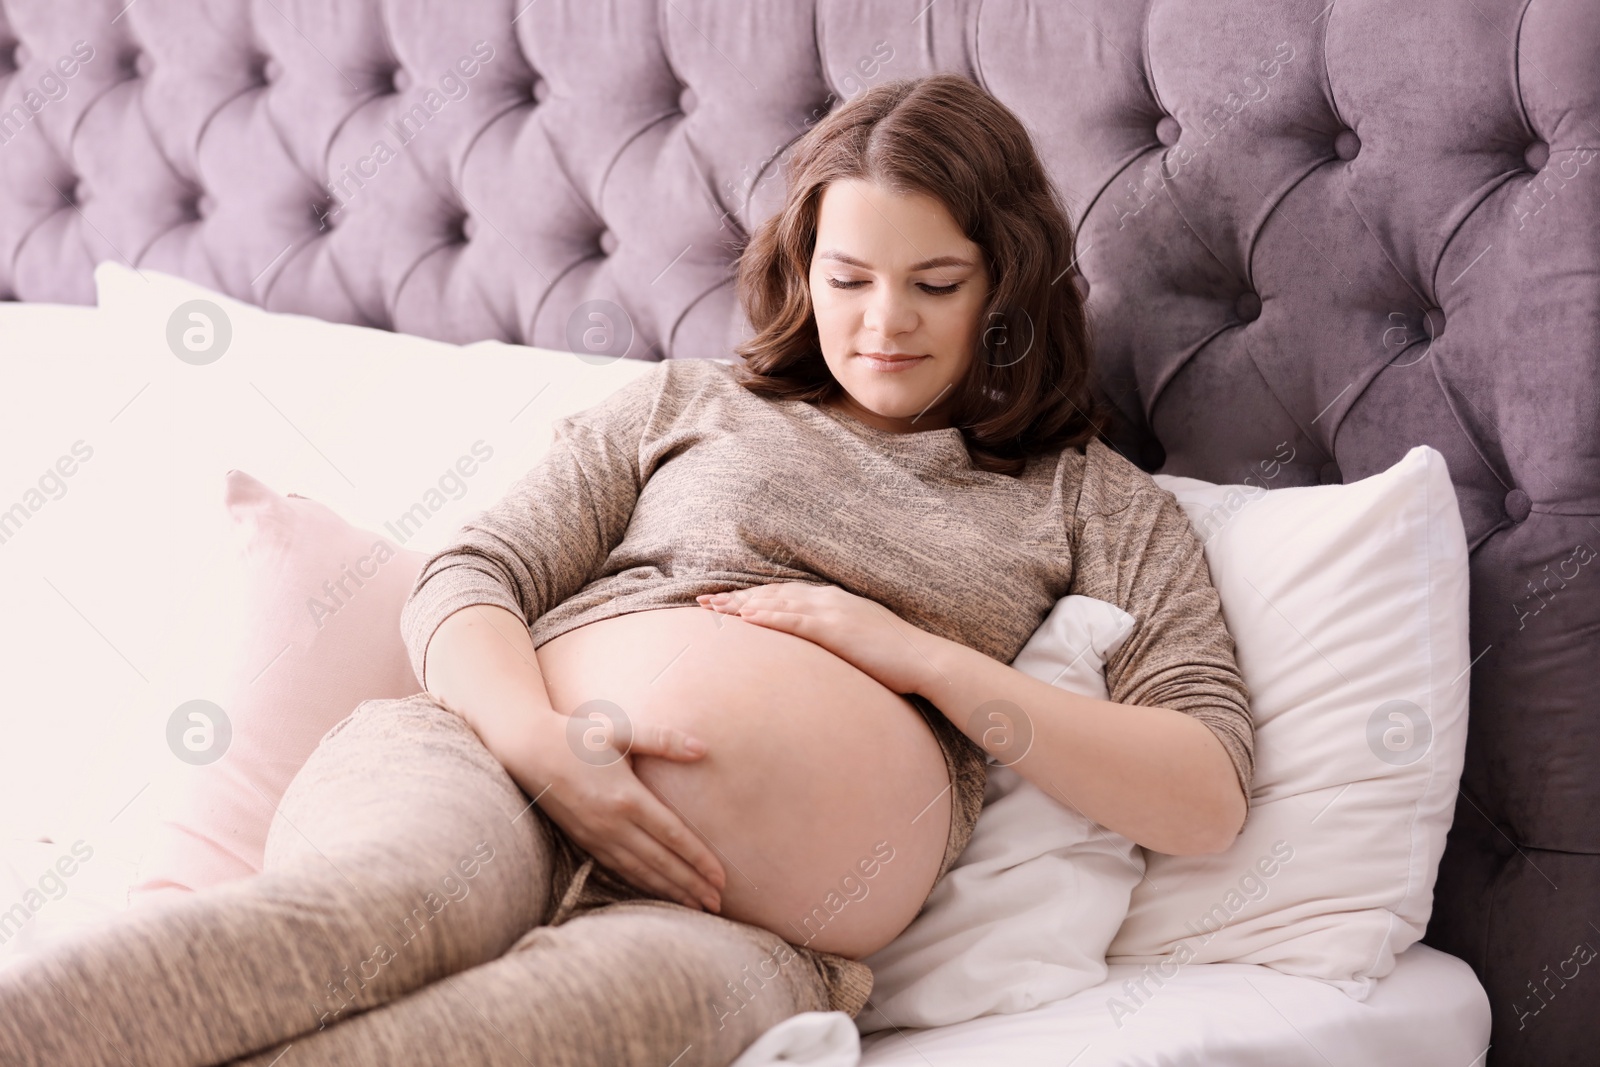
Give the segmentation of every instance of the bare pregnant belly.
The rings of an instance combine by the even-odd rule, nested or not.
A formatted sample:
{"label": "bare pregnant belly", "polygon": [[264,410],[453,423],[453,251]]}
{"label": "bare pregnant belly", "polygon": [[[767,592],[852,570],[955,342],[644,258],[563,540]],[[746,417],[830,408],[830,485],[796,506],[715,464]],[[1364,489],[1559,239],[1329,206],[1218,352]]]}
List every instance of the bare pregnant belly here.
{"label": "bare pregnant belly", "polygon": [[911,702],[812,641],[696,606],[640,611],[588,624],[545,642],[536,653],[555,710],[570,716],[589,700],[610,700],[635,723],[667,723],[706,741],[708,754],[693,763],[631,756],[637,777],[678,811],[719,856],[727,877],[720,914],[776,932],[790,942],[858,959],[885,945],[911,922],[932,887],[947,841],[951,811],[948,773],[937,739]]}

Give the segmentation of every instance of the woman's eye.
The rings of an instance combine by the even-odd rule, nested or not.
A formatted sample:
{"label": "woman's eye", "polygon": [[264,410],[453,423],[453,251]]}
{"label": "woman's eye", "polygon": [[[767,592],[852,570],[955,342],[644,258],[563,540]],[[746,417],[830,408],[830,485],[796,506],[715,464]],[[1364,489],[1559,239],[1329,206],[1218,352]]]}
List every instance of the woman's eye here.
{"label": "woman's eye", "polygon": [[[960,289],[962,283],[957,283],[941,286],[924,283],[918,283],[918,288],[931,295],[940,296],[952,294]],[[830,286],[837,289],[852,290],[869,283],[864,280],[850,280],[830,277],[826,280]]]}

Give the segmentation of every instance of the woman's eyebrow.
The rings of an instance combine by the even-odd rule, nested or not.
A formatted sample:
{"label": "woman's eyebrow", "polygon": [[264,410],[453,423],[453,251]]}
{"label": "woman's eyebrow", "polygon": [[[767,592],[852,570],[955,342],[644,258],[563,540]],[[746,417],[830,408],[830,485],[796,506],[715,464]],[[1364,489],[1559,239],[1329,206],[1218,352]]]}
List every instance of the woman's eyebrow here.
{"label": "woman's eyebrow", "polygon": [[[959,257],[946,255],[932,258],[914,265],[909,269],[914,272],[941,267],[973,267],[972,261]],[[840,250],[829,249],[817,254],[817,258],[833,260],[865,269],[870,269],[868,264]]]}

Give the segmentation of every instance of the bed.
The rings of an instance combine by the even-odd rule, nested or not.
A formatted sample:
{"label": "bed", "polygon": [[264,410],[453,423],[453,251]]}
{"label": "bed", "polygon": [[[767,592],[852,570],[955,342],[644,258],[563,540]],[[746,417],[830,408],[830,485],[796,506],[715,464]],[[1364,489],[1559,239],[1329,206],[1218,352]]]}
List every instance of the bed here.
{"label": "bed", "polygon": [[[1426,935],[1364,1001],[1251,964],[1196,964],[1136,1027],[1108,1024],[1102,989],[1032,1010],[920,1033],[870,1035],[860,1062],[1289,1063],[1578,1063],[1592,1053],[1600,991],[1585,965],[1595,957],[1597,731],[1592,682],[1600,599],[1594,596],[1600,331],[1599,13],[1580,3],[1210,3],[1198,5],[927,0],[720,5],[709,0],[498,3],[212,3],[3,0],[0,21],[0,372],[16,407],[6,422],[6,471],[17,492],[79,438],[118,443],[104,465],[51,501],[39,534],[0,551],[14,689],[26,710],[7,710],[5,871],[21,885],[75,827],[113,823],[127,831],[40,919],[61,929],[116,908],[137,861],[147,719],[199,684],[208,665],[184,662],[179,616],[196,590],[166,587],[167,568],[213,544],[217,467],[200,443],[161,436],[162,411],[141,415],[139,369],[116,360],[93,316],[96,265],[106,260],[174,274],[264,308],[457,344],[492,343],[505,373],[550,351],[583,351],[586,329],[605,324],[607,358],[705,358],[724,353],[741,332],[727,271],[743,235],[778,202],[783,151],[821,113],[883,79],[949,70],[977,79],[1028,122],[1081,230],[1074,283],[1094,312],[1105,392],[1123,416],[1114,443],[1152,472],[1237,484],[1282,441],[1295,447],[1273,488],[1355,482],[1425,443],[1447,458],[1472,555],[1471,716],[1464,771]],[[36,639],[33,618],[72,631],[118,667],[83,671],[75,647]],[[375,526],[385,505],[351,496],[344,505]],[[250,461],[264,471],[281,458],[262,437]]]}

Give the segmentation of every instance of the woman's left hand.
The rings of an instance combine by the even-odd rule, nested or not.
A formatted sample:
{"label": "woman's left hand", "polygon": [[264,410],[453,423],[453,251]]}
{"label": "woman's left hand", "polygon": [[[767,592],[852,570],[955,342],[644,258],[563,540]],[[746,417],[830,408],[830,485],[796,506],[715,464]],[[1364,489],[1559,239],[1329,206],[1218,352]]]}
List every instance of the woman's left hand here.
{"label": "woman's left hand", "polygon": [[907,622],[879,603],[851,593],[838,586],[779,581],[721,594],[702,595],[696,599],[702,606],[767,627],[803,637],[837,655],[898,694],[920,693],[934,668],[925,652],[936,636]]}

